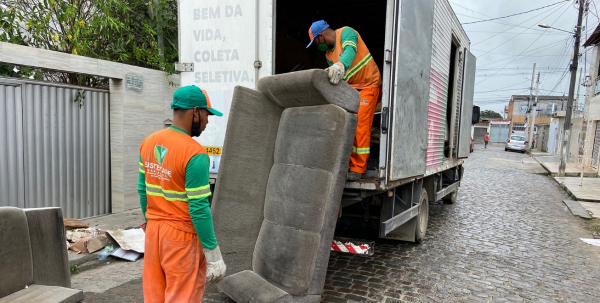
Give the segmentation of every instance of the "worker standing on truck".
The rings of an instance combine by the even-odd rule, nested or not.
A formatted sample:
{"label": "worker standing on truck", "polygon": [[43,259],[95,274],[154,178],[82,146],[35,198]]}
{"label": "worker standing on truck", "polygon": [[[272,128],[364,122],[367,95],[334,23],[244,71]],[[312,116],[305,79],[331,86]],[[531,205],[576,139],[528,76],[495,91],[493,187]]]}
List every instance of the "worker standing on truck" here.
{"label": "worker standing on truck", "polygon": [[331,84],[337,84],[341,79],[345,81],[359,92],[361,96],[357,127],[350,160],[350,171],[348,175],[348,180],[359,180],[365,172],[370,152],[370,145],[371,129],[377,104],[380,99],[382,82],[379,70],[361,36],[353,28],[345,27],[335,30],[331,29],[324,19],[313,23],[309,29],[310,42],[307,47],[315,43],[318,49],[326,52],[327,63],[329,64],[328,73]]}
{"label": "worker standing on truck", "polygon": [[222,279],[226,269],[216,240],[208,198],[211,194],[209,183],[209,158],[204,148],[192,138],[200,135],[208,123],[208,115],[223,116],[220,112],[211,108],[209,97],[205,91],[192,85],[179,88],[174,94],[171,107],[174,111],[172,126],[152,134],[143,141],[140,148],[140,161],[138,189],[141,207],[146,220],[145,253],[143,273],[143,291],[145,302],[201,302],[207,280],[215,283]]}

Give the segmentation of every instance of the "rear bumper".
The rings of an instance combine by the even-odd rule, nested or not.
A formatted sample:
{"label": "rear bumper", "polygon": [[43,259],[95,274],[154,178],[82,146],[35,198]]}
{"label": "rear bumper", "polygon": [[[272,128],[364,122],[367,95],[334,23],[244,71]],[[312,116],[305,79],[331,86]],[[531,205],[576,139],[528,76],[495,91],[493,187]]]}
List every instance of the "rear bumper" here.
{"label": "rear bumper", "polygon": [[522,144],[524,145],[515,145],[507,144],[506,147],[508,149],[521,151],[526,150],[526,145]]}

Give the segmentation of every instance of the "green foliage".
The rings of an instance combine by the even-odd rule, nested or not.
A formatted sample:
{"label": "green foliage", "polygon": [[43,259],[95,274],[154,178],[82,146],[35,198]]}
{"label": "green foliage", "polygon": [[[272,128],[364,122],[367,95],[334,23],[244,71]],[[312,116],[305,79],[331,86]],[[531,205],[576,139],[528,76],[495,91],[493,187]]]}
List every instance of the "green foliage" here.
{"label": "green foliage", "polygon": [[498,113],[494,111],[489,110],[485,110],[481,112],[481,118],[499,119],[503,119],[503,116]]}
{"label": "green foliage", "polygon": [[79,272],[78,265],[76,264],[74,264],[70,266],[70,271],[71,275],[78,274]]}
{"label": "green foliage", "polygon": [[[171,75],[174,71],[173,63],[177,61],[177,4],[175,0],[0,0],[0,41],[46,49],[166,71]],[[99,87],[106,85],[105,81],[89,76],[70,75],[53,72],[44,72],[38,77],[51,78],[55,81]],[[35,75],[36,71],[22,68],[15,72],[12,67],[1,67],[0,75],[16,77],[27,77]],[[164,45],[162,54],[159,36],[163,37]]]}

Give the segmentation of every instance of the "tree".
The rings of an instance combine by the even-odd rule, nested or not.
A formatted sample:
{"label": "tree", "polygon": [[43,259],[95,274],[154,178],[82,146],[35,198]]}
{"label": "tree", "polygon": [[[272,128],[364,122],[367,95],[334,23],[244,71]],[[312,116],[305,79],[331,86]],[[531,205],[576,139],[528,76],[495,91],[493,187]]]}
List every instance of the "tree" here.
{"label": "tree", "polygon": [[503,119],[503,116],[496,112],[491,110],[485,110],[481,112],[481,118],[498,119]]}
{"label": "tree", "polygon": [[[171,74],[175,71],[173,63],[177,61],[177,4],[175,0],[0,0],[0,41],[46,49],[166,71]],[[96,87],[107,87],[107,80],[99,77],[26,69],[1,66],[0,75],[15,77],[28,77]],[[163,38],[165,42],[161,48],[159,36]]]}

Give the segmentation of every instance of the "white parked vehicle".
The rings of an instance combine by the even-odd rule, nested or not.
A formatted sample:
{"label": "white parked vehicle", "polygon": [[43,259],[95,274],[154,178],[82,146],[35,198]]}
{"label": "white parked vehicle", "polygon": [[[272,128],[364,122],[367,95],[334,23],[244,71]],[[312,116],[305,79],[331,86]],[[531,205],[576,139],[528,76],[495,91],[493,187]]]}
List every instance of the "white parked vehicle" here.
{"label": "white parked vehicle", "polygon": [[526,151],[527,142],[524,136],[514,135],[507,140],[505,147],[505,151],[513,150],[515,151],[519,151],[523,153],[527,152]]}

